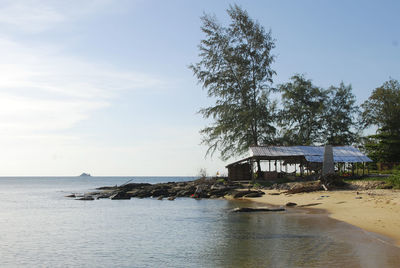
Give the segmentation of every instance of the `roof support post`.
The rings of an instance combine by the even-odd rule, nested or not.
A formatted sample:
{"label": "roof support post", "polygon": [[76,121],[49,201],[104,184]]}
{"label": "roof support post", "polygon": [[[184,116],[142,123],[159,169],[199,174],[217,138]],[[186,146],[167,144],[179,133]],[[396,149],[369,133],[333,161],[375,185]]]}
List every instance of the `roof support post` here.
{"label": "roof support post", "polygon": [[300,165],[301,169],[301,177],[305,176],[304,175],[304,171],[305,163],[302,159],[301,161],[301,167]]}
{"label": "roof support post", "polygon": [[253,162],[250,158],[248,161],[250,168],[251,181],[252,180],[254,180],[254,171]]}
{"label": "roof support post", "polygon": [[362,174],[364,177],[365,173],[365,162],[362,162],[363,170]]}

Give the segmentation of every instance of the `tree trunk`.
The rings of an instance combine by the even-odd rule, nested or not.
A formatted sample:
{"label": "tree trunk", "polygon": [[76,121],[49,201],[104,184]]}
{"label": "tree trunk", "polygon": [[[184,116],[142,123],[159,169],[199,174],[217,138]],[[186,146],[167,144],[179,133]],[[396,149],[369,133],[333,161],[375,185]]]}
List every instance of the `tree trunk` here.
{"label": "tree trunk", "polygon": [[259,180],[262,176],[261,175],[261,167],[260,160],[257,160],[257,177]]}

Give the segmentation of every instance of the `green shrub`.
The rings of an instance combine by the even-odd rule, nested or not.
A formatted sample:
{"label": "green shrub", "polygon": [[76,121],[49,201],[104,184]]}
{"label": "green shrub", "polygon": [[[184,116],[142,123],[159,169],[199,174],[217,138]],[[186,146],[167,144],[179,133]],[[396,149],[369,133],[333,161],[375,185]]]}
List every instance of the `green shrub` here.
{"label": "green shrub", "polygon": [[392,187],[394,189],[400,189],[400,172],[396,172],[396,174],[394,174],[387,178],[386,181],[387,185]]}

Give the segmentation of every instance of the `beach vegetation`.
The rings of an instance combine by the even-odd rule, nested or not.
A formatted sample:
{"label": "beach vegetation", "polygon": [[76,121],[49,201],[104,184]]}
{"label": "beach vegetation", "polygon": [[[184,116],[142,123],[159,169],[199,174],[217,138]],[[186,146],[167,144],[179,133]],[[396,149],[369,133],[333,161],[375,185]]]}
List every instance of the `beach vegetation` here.
{"label": "beach vegetation", "polygon": [[361,106],[363,111],[362,110],[363,127],[368,127],[373,126],[377,127],[376,134],[365,137],[364,142],[364,147],[371,159],[372,159],[376,162],[400,162],[400,82],[397,80],[391,79],[383,83],[383,85],[375,89],[370,96]]}
{"label": "beach vegetation", "polygon": [[337,86],[332,86],[327,89],[327,98],[325,102],[325,108],[323,114],[322,143],[333,145],[349,145],[353,144],[359,140],[360,134],[357,130],[359,125],[356,116],[359,112],[358,106],[356,104],[356,98],[352,91],[352,85],[346,85],[342,82]]}
{"label": "beach vegetation", "polygon": [[354,93],[353,95],[351,85],[346,85],[342,82],[337,86],[332,86],[327,89],[324,89],[313,84],[311,80],[304,77],[304,75],[297,74],[292,76],[289,82],[279,85],[278,88],[282,96],[282,108],[279,113],[280,140],[282,145],[310,145],[319,144],[342,145],[350,145],[358,140],[357,123],[356,116],[358,109],[355,104],[356,100]]}
{"label": "beach vegetation", "polygon": [[283,145],[313,145],[320,137],[323,124],[323,113],[325,106],[327,96],[324,90],[314,85],[310,79],[306,79],[304,75],[297,74],[291,77],[289,82],[279,85],[278,87],[281,94],[282,102],[283,107],[279,113],[280,120],[279,125],[281,129],[281,139]]}
{"label": "beach vegetation", "polygon": [[390,176],[386,179],[386,184],[394,189],[400,189],[400,172],[397,172],[397,173]]}

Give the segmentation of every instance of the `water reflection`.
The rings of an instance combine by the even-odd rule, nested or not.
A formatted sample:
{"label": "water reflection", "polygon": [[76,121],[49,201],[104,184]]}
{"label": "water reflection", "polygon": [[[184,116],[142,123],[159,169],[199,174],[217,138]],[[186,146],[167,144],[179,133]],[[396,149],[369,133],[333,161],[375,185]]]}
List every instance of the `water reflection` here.
{"label": "water reflection", "polygon": [[218,236],[221,241],[214,245],[214,250],[221,255],[215,264],[220,267],[397,267],[400,262],[400,249],[380,242],[367,235],[361,230],[350,225],[333,220],[323,215],[306,215],[299,213],[288,213],[284,212],[276,213],[227,213],[226,217],[220,222],[220,230],[223,235]]}

